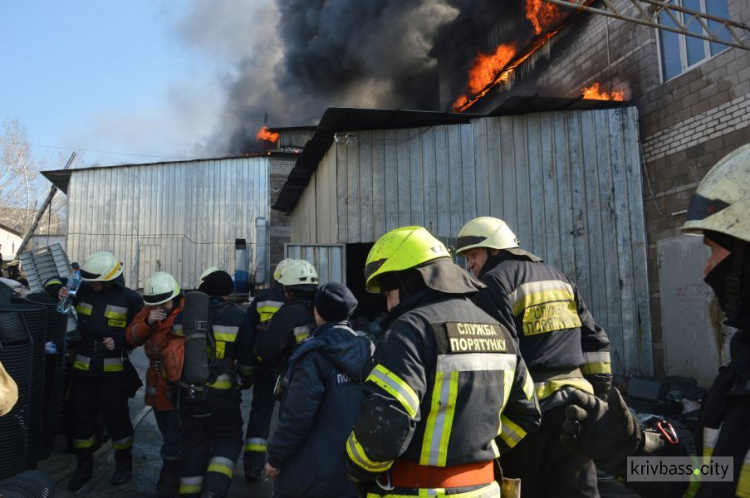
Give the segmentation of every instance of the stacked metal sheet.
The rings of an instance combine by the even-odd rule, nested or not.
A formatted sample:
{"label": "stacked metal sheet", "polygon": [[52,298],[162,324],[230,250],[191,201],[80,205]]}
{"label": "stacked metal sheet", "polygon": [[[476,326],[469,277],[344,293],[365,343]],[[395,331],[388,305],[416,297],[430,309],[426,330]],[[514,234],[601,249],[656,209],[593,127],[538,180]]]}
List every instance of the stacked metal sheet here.
{"label": "stacked metal sheet", "polygon": [[33,251],[20,254],[19,258],[29,284],[29,287],[32,292],[38,292],[43,289],[42,285],[49,278],[57,276],[60,277],[68,277],[71,273],[68,257],[60,244],[54,244]]}

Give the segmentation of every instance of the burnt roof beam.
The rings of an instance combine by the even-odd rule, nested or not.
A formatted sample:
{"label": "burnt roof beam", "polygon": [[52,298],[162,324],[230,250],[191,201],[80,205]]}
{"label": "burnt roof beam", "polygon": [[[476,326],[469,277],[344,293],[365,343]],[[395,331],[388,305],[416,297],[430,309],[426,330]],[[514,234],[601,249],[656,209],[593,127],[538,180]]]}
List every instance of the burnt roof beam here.
{"label": "burnt roof beam", "polygon": [[[586,5],[587,0],[542,0],[550,4],[614,18],[680,34],[750,51],[750,27],[741,23],[679,6],[670,4],[670,0],[628,0],[638,13],[638,17],[627,14],[610,0],[601,0],[607,9],[593,7]],[[658,22],[658,16],[663,10],[675,24],[676,27],[664,25]],[[691,32],[687,29],[694,21],[699,23],[704,33]],[[719,39],[718,33],[723,28],[732,37],[731,41]],[[708,21],[719,23],[715,30],[710,27]],[[686,20],[680,21],[680,13],[685,14]]]}

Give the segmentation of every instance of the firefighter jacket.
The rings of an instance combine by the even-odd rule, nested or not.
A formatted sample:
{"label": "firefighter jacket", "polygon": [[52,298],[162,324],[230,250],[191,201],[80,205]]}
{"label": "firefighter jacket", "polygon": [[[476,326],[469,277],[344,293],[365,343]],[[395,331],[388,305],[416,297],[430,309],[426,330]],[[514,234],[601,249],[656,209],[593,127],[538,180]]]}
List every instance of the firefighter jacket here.
{"label": "firefighter jacket", "polygon": [[263,332],[256,337],[255,348],[255,353],[261,363],[267,366],[276,368],[278,373],[283,373],[286,360],[298,344],[308,337],[310,332],[315,326],[313,311],[313,294],[303,294],[294,297],[283,305],[273,316]]}
{"label": "firefighter jacket", "polygon": [[466,295],[446,294],[427,290],[410,297],[391,312],[385,323],[397,317],[388,328],[374,355],[374,367],[366,379],[363,402],[346,445],[349,473],[358,480],[388,470],[397,459],[423,466],[449,467],[491,461],[517,444],[526,434],[539,426],[541,415],[531,379],[512,335],[494,319],[473,304]]}
{"label": "firefighter jacket", "polygon": [[362,370],[368,365],[371,355],[371,342],[365,338],[357,337],[346,321],[325,323],[313,331],[288,360],[286,373],[283,380],[279,423],[268,448],[269,464],[283,470],[275,481],[275,497],[293,497],[326,498],[331,496],[359,498],[358,490],[348,481],[343,459],[344,446],[358,411],[362,393]]}
{"label": "firefighter jacket", "polygon": [[[124,278],[120,275],[101,291],[95,292],[87,282],[83,282],[75,297],[75,304],[78,317],[78,329],[81,335],[81,341],[73,365],[73,373],[94,376],[100,376],[124,372],[123,360],[127,359],[128,347],[125,337],[126,326],[144,306],[142,298],[135,292],[125,287]],[[116,347],[111,351],[104,347],[102,340],[107,337],[112,337]]]}
{"label": "firefighter jacket", "polygon": [[146,385],[145,404],[153,407],[158,411],[164,411],[176,409],[169,399],[169,388],[166,380],[167,374],[161,361],[161,355],[169,340],[169,332],[172,328],[176,316],[182,311],[183,299],[180,299],[179,303],[164,320],[148,325],[147,320],[150,309],[145,306],[126,327],[126,339],[130,347],[143,346],[146,354],[150,360],[150,366],[146,374]]}
{"label": "firefighter jacket", "polygon": [[284,296],[283,285],[274,282],[273,286],[260,292],[248,307],[247,313],[251,329],[257,334],[263,331],[274,315],[284,304]]}
{"label": "firefighter jacket", "polygon": [[510,324],[517,336],[521,352],[535,382],[535,391],[544,411],[564,403],[563,387],[574,387],[606,399],[612,380],[608,338],[604,330],[597,324],[585,305],[575,285],[561,272],[547,265],[534,255],[521,251],[517,254],[503,251],[486,263],[491,267],[479,279],[488,286],[473,298],[476,304],[503,324]]}
{"label": "firefighter jacket", "polygon": [[[237,374],[252,368],[253,335],[248,325],[247,315],[240,308],[218,296],[210,296],[209,304],[210,330],[208,340],[207,361],[209,361],[209,376],[207,387],[217,390],[231,390],[237,386]],[[179,382],[184,365],[184,345],[185,337],[182,330],[183,313],[179,313],[175,318],[167,345],[161,357],[169,382]]]}

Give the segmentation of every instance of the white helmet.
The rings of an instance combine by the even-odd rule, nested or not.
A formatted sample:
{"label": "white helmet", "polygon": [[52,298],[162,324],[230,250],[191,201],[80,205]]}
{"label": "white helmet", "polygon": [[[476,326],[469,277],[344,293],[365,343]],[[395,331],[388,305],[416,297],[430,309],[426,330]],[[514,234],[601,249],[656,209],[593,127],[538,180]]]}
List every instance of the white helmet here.
{"label": "white helmet", "polygon": [[518,248],[518,241],[515,235],[510,229],[504,221],[494,217],[483,216],[474,219],[465,224],[459,233],[456,252],[461,254],[471,249],[477,248],[494,249],[507,249]]}
{"label": "white helmet", "polygon": [[220,269],[216,267],[210,267],[206,269],[205,269],[200,276],[199,281],[200,279],[200,283],[203,283],[204,279],[209,275],[215,272],[220,271]]}
{"label": "white helmet", "polygon": [[284,270],[291,262],[296,261],[292,258],[286,258],[278,263],[273,274],[274,281],[278,281],[282,274]]}
{"label": "white helmet", "polygon": [[150,277],[146,282],[144,287],[143,296],[144,301],[147,306],[153,306],[162,304],[180,295],[180,287],[174,278],[169,274],[165,272],[157,272]]}
{"label": "white helmet", "polygon": [[283,267],[283,271],[279,276],[278,282],[287,287],[305,285],[309,285],[318,286],[318,275],[313,265],[305,260],[293,260]]}
{"label": "white helmet", "polygon": [[684,234],[702,234],[704,230],[718,232],[750,243],[750,143],[737,149],[721,159],[704,177],[692,198],[687,211],[687,219],[681,230]]}
{"label": "white helmet", "polygon": [[122,268],[120,263],[111,252],[97,252],[90,255],[84,262],[80,270],[80,273],[83,281],[92,282],[105,282],[113,280],[122,274]]}

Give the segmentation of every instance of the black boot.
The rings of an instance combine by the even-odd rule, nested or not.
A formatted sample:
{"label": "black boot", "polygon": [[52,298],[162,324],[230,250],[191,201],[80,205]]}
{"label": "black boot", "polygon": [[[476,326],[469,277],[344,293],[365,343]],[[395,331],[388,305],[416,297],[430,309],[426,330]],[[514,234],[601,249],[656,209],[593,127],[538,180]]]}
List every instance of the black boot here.
{"label": "black boot", "polygon": [[86,448],[78,451],[77,458],[77,466],[74,474],[68,484],[68,489],[72,491],[76,491],[80,489],[91,479],[93,472],[93,450],[90,448]]}
{"label": "black boot", "polygon": [[111,482],[112,485],[121,485],[131,480],[132,476],[132,448],[121,450],[116,450],[115,455],[115,462],[116,464],[114,473]]}
{"label": "black boot", "polygon": [[179,488],[181,473],[181,460],[163,460],[163,464],[157,485],[157,494],[159,498],[177,498],[179,495]]}

